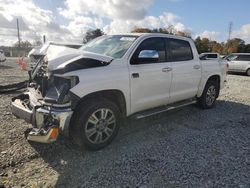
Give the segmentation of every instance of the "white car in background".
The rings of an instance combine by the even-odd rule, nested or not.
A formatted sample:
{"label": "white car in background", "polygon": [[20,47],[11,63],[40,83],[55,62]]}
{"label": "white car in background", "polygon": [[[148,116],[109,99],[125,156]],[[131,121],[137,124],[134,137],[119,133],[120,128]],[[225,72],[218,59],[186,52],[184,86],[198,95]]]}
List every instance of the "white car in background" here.
{"label": "white car in background", "polygon": [[199,56],[201,61],[202,60],[216,60],[217,58],[217,60],[221,59],[220,54],[216,53],[208,52],[204,53],[201,53]]}
{"label": "white car in background", "polygon": [[201,53],[199,56],[199,57],[201,61],[205,61],[209,62],[211,60],[216,60],[222,64],[226,64],[227,66],[227,72],[228,70],[228,65],[227,60],[223,58],[223,56],[218,53],[212,52],[207,52],[205,53]]}
{"label": "white car in background", "polygon": [[6,58],[3,50],[0,49],[0,62],[2,62],[6,61]]}
{"label": "white car in background", "polygon": [[245,73],[249,76],[250,76],[250,53],[233,53],[225,58],[228,62],[229,67],[228,71],[230,72],[234,72]]}

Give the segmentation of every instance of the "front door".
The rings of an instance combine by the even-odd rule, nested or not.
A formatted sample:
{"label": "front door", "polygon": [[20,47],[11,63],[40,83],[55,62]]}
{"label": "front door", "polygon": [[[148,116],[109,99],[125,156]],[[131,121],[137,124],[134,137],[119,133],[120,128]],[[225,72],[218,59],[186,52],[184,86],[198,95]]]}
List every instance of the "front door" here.
{"label": "front door", "polygon": [[[168,103],[171,83],[172,73],[171,63],[166,61],[166,57],[165,42],[163,38],[153,37],[155,38],[150,38],[146,39],[142,42],[134,53],[131,59],[129,67],[130,74],[131,90],[131,112],[134,113],[143,110],[164,105]],[[145,52],[156,51],[158,54],[158,59],[154,59],[146,58],[144,62],[144,60],[139,60],[139,56],[142,51]]]}

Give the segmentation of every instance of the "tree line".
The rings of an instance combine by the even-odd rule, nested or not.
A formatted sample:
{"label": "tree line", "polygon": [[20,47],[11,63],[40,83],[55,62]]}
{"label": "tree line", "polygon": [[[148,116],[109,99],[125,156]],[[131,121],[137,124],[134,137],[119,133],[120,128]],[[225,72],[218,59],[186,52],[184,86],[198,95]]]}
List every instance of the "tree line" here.
{"label": "tree line", "polygon": [[[198,36],[194,41],[198,51],[198,53],[209,52],[216,52],[220,54],[224,54],[239,53],[250,53],[250,44],[245,44],[245,41],[239,38],[234,38],[229,40],[225,42],[220,42],[222,43],[212,40],[207,39],[209,38],[202,38]],[[166,28],[158,28],[154,29],[144,28],[135,28],[130,32],[135,33],[160,33],[169,34],[187,37],[191,38],[191,34],[189,32],[177,31],[172,27],[174,26],[170,26]],[[91,30],[87,31],[87,32],[83,38],[83,43],[85,43],[97,37],[104,35],[104,32],[100,29],[94,29],[96,30]]]}
{"label": "tree line", "polygon": [[245,44],[245,41],[239,38],[235,38],[225,41],[227,42],[222,42],[220,43],[216,41],[209,40],[208,38],[203,38],[197,37],[194,41],[196,46],[199,53],[208,52],[216,52],[220,54],[224,54],[239,53],[250,53],[250,44]]}

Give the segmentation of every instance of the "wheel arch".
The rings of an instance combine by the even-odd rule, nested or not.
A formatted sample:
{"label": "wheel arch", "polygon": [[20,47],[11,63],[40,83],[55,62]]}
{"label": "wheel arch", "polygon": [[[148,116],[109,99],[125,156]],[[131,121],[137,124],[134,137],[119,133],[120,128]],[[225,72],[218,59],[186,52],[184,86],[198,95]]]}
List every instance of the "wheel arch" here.
{"label": "wheel arch", "polygon": [[197,97],[200,97],[202,95],[203,91],[204,90],[206,85],[208,81],[215,81],[218,85],[218,92],[216,97],[220,96],[219,95],[221,80],[221,76],[218,74],[213,74],[215,75],[211,75],[206,79],[207,80],[203,82],[201,89],[199,89],[199,91],[197,95]]}
{"label": "wheel arch", "polygon": [[96,91],[92,93],[90,93],[86,95],[78,100],[76,105],[75,106],[75,110],[77,110],[77,109],[80,105],[84,105],[85,102],[91,99],[103,98],[115,103],[118,107],[123,117],[127,115],[127,111],[126,100],[124,95],[122,91],[114,89],[109,89],[111,90],[106,90]]}

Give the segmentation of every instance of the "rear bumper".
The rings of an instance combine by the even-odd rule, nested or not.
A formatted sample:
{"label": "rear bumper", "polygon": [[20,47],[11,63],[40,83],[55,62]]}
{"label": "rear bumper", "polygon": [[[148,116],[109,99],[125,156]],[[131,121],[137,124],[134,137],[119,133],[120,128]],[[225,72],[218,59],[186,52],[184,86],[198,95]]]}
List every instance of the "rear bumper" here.
{"label": "rear bumper", "polygon": [[18,96],[12,99],[11,107],[12,111],[13,114],[17,117],[23,119],[29,123],[31,123],[33,127],[37,130],[44,130],[41,132],[49,132],[48,130],[52,127],[57,127],[63,135],[68,136],[69,132],[68,130],[70,122],[71,117],[73,113],[73,112],[70,107],[56,108],[51,106],[47,106],[39,105],[32,107],[30,107],[29,103],[30,97],[30,93],[26,93]]}

